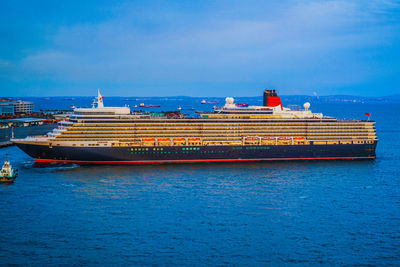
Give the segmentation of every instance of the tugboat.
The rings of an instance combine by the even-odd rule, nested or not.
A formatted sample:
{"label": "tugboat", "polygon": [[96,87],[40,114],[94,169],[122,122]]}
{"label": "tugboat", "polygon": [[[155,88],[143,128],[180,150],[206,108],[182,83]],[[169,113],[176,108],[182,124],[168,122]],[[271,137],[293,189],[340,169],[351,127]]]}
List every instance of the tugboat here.
{"label": "tugboat", "polygon": [[13,169],[11,165],[7,159],[7,153],[6,155],[6,159],[2,168],[0,172],[0,182],[3,183],[13,183],[16,177],[17,177],[18,171],[17,169]]}

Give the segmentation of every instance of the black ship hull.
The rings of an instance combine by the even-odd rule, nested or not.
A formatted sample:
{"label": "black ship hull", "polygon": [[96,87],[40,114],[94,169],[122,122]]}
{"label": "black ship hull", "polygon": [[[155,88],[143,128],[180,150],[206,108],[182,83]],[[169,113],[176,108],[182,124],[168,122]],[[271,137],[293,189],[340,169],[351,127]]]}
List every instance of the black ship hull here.
{"label": "black ship hull", "polygon": [[121,164],[129,163],[133,164],[154,163],[214,162],[225,161],[255,161],[278,160],[304,160],[327,159],[373,159],[376,157],[375,150],[377,142],[371,144],[346,144],[312,145],[274,145],[252,146],[181,146],[147,147],[82,147],[60,146],[52,147],[40,145],[17,143],[17,146],[33,158],[39,163],[62,162],[89,164],[93,163],[102,164],[116,163]]}

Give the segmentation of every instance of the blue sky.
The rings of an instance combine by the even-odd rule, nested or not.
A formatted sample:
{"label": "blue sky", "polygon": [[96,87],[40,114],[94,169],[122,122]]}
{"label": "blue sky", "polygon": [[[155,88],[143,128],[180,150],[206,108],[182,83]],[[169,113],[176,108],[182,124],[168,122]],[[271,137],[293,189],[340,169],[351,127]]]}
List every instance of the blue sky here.
{"label": "blue sky", "polygon": [[171,96],[176,95],[199,96],[256,96],[262,93],[263,88],[275,88],[282,94],[352,94],[366,96],[400,94],[400,2],[387,0],[351,1],[234,1],[99,1],[53,1],[2,1],[0,12],[0,96],[13,96],[93,95],[99,87],[106,96]]}

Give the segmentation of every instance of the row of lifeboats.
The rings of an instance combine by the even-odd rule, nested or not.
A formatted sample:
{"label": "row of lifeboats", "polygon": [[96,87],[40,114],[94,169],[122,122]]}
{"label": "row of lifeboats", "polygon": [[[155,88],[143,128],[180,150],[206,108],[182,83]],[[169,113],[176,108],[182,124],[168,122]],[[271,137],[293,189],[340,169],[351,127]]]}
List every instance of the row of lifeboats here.
{"label": "row of lifeboats", "polygon": [[264,145],[264,144],[268,145],[281,144],[293,144],[291,143],[298,144],[303,144],[307,141],[305,137],[300,137],[296,136],[298,137],[248,137],[244,138],[244,143],[247,144],[260,144]]}
{"label": "row of lifeboats", "polygon": [[159,139],[153,138],[144,138],[142,139],[143,145],[147,146],[156,145],[156,144],[161,145],[167,146],[172,145],[179,145],[192,144],[196,144],[196,145],[201,143],[201,139],[199,138],[157,138]]}
{"label": "row of lifeboats", "polygon": [[[192,138],[144,138],[140,141],[126,143],[126,146],[141,146],[139,145],[148,146],[173,146],[196,145],[240,145],[242,142],[240,141],[217,141],[203,140],[203,141],[199,138],[194,137]],[[310,143],[308,142],[305,137],[258,137],[255,136],[251,137],[244,137],[243,145],[275,145],[306,144]],[[125,144],[118,144],[118,146],[125,146]]]}

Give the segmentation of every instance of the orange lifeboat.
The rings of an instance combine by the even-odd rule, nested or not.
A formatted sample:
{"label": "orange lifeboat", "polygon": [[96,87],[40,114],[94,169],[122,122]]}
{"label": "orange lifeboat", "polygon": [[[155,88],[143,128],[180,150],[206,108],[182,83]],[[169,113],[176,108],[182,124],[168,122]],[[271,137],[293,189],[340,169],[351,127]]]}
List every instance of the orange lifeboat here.
{"label": "orange lifeboat", "polygon": [[273,141],[276,139],[272,137],[263,137],[262,140],[265,141]]}
{"label": "orange lifeboat", "polygon": [[188,141],[191,142],[200,142],[200,138],[188,138]]}
{"label": "orange lifeboat", "polygon": [[253,145],[258,143],[259,142],[259,138],[257,137],[246,137],[244,142],[248,144],[249,144]]}
{"label": "orange lifeboat", "polygon": [[174,138],[173,141],[174,145],[184,145],[186,142],[187,141],[183,138]]}
{"label": "orange lifeboat", "polygon": [[158,140],[158,144],[164,146],[170,146],[171,144],[171,140],[168,138],[159,138]]}
{"label": "orange lifeboat", "polygon": [[278,140],[278,146],[279,144],[284,145],[289,145],[291,142],[291,138],[287,137],[279,137]]}
{"label": "orange lifeboat", "polygon": [[262,137],[261,142],[261,144],[266,145],[274,145],[275,143],[276,142],[274,137]]}
{"label": "orange lifeboat", "polygon": [[153,138],[143,138],[143,140],[142,138],[143,142],[155,142],[155,139]]}

